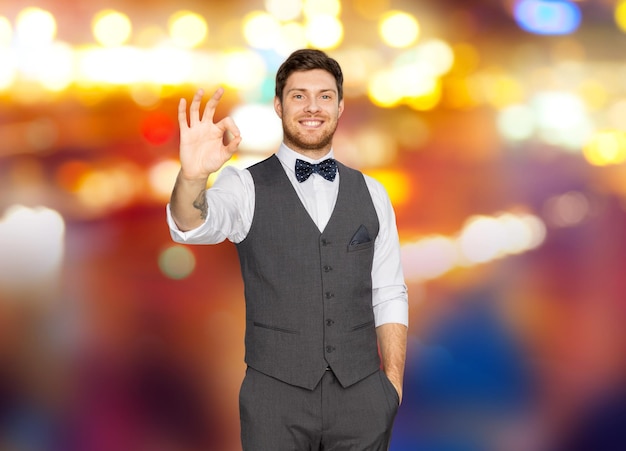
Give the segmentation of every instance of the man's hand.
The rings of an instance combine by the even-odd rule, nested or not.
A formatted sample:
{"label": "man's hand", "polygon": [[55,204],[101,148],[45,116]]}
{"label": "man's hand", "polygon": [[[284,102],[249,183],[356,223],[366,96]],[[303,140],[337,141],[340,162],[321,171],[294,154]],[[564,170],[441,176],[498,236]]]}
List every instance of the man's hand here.
{"label": "man's hand", "polygon": [[210,174],[220,169],[232,156],[237,149],[241,139],[239,130],[231,118],[227,117],[216,123],[213,122],[215,111],[224,91],[220,87],[209,100],[201,114],[200,107],[204,91],[198,90],[191,103],[188,116],[187,111],[187,104],[184,98],[180,100],[178,108],[178,118],[180,130],[180,156],[181,168],[171,195],[170,206],[172,216],[180,230],[187,231],[200,226],[207,217],[208,213],[208,207],[205,195],[207,181]]}
{"label": "man's hand", "polygon": [[224,92],[223,88],[218,88],[209,100],[201,113],[201,103],[204,93],[202,89],[198,90],[194,96],[187,115],[187,101],[183,98],[179,101],[178,118],[180,130],[180,148],[181,176],[188,180],[206,180],[210,174],[220,169],[233,155],[241,141],[240,132],[231,117],[226,117],[215,124],[213,120],[216,108]]}

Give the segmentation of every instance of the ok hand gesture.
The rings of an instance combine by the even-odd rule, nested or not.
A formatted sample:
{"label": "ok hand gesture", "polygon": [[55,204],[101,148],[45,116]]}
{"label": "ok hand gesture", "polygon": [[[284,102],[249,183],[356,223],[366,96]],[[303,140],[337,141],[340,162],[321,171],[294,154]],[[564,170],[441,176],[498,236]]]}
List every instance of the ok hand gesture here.
{"label": "ok hand gesture", "polygon": [[226,117],[216,123],[212,122],[218,104],[224,92],[223,88],[218,88],[209,100],[201,114],[200,107],[202,99],[204,93],[202,89],[198,90],[192,99],[188,118],[186,101],[183,97],[179,102],[178,113],[178,118],[180,130],[180,151],[181,175],[188,180],[206,180],[210,174],[221,168],[231,157],[237,149],[241,139],[240,132],[231,117]]}

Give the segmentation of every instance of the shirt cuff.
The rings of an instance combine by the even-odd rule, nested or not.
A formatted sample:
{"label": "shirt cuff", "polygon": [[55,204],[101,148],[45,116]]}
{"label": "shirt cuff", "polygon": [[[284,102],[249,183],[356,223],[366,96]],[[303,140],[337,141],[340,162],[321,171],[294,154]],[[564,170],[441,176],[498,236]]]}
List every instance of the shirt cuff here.
{"label": "shirt cuff", "polygon": [[167,223],[169,227],[171,236],[174,241],[180,243],[185,243],[191,240],[200,234],[204,224],[194,229],[185,232],[180,230],[173,219],[170,208],[169,202],[166,207],[166,215]]}
{"label": "shirt cuff", "polygon": [[373,311],[375,320],[375,326],[377,327],[389,323],[397,323],[402,324],[408,327],[408,303],[407,299],[397,298],[377,304],[373,307]]}

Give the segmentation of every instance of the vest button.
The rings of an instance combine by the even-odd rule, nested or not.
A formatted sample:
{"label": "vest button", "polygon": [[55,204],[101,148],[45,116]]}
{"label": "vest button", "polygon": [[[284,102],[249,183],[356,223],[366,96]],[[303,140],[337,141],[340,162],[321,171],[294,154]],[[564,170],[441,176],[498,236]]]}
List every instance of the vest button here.
{"label": "vest button", "polygon": [[326,325],[328,326],[332,326],[334,324],[334,320],[330,319],[327,319],[326,321]]}
{"label": "vest button", "polygon": [[327,265],[323,267],[324,272],[328,273],[328,272],[332,271],[333,268],[331,266]]}
{"label": "vest button", "polygon": [[333,346],[326,346],[326,352],[328,353],[332,353],[335,349],[335,347]]}
{"label": "vest button", "polygon": [[334,297],[334,293],[330,292],[326,292],[325,295],[326,299],[330,299]]}

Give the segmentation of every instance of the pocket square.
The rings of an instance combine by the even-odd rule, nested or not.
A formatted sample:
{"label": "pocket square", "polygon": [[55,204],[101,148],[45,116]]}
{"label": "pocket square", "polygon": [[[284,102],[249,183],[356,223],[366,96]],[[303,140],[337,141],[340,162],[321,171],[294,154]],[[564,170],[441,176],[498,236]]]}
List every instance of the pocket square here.
{"label": "pocket square", "polygon": [[367,229],[364,225],[361,225],[351,239],[349,244],[352,246],[369,242],[371,241],[368,230]]}

